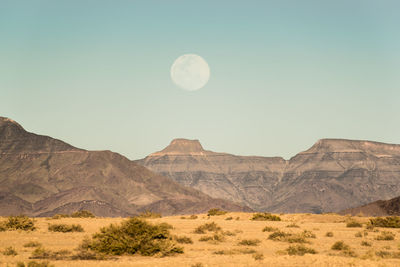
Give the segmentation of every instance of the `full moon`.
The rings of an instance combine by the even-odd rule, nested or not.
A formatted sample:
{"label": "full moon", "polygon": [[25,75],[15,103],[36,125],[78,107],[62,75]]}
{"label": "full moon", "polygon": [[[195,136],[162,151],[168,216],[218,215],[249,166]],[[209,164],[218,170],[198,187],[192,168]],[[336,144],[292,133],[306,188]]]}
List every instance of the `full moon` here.
{"label": "full moon", "polygon": [[171,78],[174,83],[180,87],[186,90],[193,91],[197,90],[205,86],[209,80],[210,74],[210,69],[206,61],[201,57],[195,54],[186,54],[177,58],[174,62],[171,67]]}

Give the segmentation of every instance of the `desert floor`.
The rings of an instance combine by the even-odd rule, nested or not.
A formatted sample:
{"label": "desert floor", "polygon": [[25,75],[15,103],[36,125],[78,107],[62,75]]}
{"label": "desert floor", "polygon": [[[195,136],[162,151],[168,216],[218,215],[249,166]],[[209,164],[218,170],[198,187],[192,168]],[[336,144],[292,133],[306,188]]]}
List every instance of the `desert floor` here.
{"label": "desert floor", "polygon": [[[197,219],[184,219],[180,216],[173,216],[146,220],[152,223],[166,222],[175,228],[170,232],[175,235],[189,237],[193,240],[193,244],[178,244],[184,248],[184,253],[175,256],[163,257],[128,256],[115,257],[117,259],[96,261],[92,260],[81,261],[73,260],[50,260],[51,264],[58,266],[94,266],[98,267],[107,266],[400,266],[400,259],[393,258],[400,252],[399,248],[400,230],[389,228],[376,228],[367,232],[365,226],[353,228],[346,227],[346,223],[351,217],[332,214],[317,215],[311,214],[289,214],[279,215],[283,221],[251,221],[252,213],[229,213],[225,215],[208,217],[204,214],[200,214]],[[65,249],[73,251],[81,242],[84,236],[94,234],[101,227],[120,222],[125,218],[64,218],[55,220],[46,218],[36,218],[37,230],[32,232],[16,231],[10,231],[0,232],[0,266],[15,266],[19,262],[28,263],[32,252],[36,248],[27,248],[23,245],[30,241],[38,241],[46,248],[54,251]],[[295,244],[283,241],[275,241],[267,239],[271,232],[262,232],[264,226],[278,227],[281,231],[296,233],[308,230],[315,234],[316,238],[307,239],[310,243],[304,245],[314,249],[318,254],[306,254],[302,256],[290,256],[285,252],[288,247]],[[210,241],[200,242],[199,239],[204,235],[192,233],[197,226],[214,221],[225,231],[229,231],[235,235],[225,235],[225,241],[221,242]],[[80,224],[86,232],[80,233],[56,233],[47,231],[48,225],[54,223]],[[349,246],[354,255],[350,256],[344,252],[330,249],[336,241],[342,241]],[[258,239],[262,242],[255,246],[242,246],[237,243],[244,239]],[[384,231],[389,231],[396,234],[394,240],[375,240]],[[19,255],[13,256],[7,256],[2,253],[6,248],[13,246]],[[356,221],[365,223],[370,219],[366,217],[352,217]],[[372,246],[361,246],[362,241],[368,241]],[[297,224],[299,228],[286,227],[293,223]],[[257,251],[246,254],[246,248]],[[333,232],[333,237],[326,236],[326,232]],[[363,232],[362,237],[356,237],[357,232]],[[7,218],[0,218],[1,222]],[[232,216],[231,220],[225,219]],[[368,233],[365,237],[364,231]],[[34,260],[40,262],[44,260]]]}

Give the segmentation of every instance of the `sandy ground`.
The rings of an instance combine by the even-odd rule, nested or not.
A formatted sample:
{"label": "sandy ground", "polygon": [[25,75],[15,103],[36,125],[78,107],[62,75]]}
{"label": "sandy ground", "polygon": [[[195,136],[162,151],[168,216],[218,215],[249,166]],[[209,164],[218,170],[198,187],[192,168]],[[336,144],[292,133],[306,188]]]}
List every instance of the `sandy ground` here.
{"label": "sandy ground", "polygon": [[[180,244],[184,249],[184,254],[168,257],[121,256],[113,260],[101,261],[49,261],[56,266],[98,266],[193,266],[198,263],[202,266],[400,266],[400,259],[376,257],[376,252],[382,251],[389,252],[399,252],[400,229],[377,228],[373,231],[369,231],[367,236],[355,237],[356,232],[365,231],[365,226],[361,228],[346,228],[346,222],[350,217],[328,214],[321,215],[301,214],[293,214],[279,215],[283,220],[278,222],[264,221],[251,221],[252,213],[229,213],[225,215],[208,217],[204,214],[200,214],[196,220],[184,219],[179,216],[164,217],[157,219],[148,219],[150,223],[167,222],[173,226],[172,234],[179,236],[187,236],[193,240],[194,244]],[[34,248],[24,248],[24,244],[30,241],[39,241],[46,249],[55,250],[67,249],[73,251],[80,243],[84,236],[93,234],[98,231],[100,227],[121,222],[124,218],[96,218],[92,219],[66,218],[55,220],[51,220],[44,218],[37,218],[36,222],[38,229],[32,232],[16,231],[0,232],[0,251],[4,252],[5,247],[13,246],[19,254],[15,256],[6,256],[0,253],[0,266],[16,266],[17,261],[27,263]],[[268,240],[269,233],[261,230],[266,226],[276,227],[283,231],[296,233],[305,230],[313,231],[317,238],[308,239],[311,243],[305,245],[316,250],[318,254],[307,254],[303,256],[289,256],[283,252],[292,244],[285,242]],[[199,238],[204,235],[194,234],[193,230],[198,226],[213,221],[218,224],[224,231],[236,232],[236,236],[226,236],[226,241],[218,243],[200,242]],[[238,246],[238,242],[244,239],[258,239],[262,242],[256,246],[247,247],[255,250],[264,257],[261,261],[254,259],[254,254],[244,254],[239,252],[229,255],[218,255],[213,252],[224,250],[226,252],[247,248],[244,246]],[[49,232],[47,228],[49,223],[81,224],[86,231],[83,233],[59,233]],[[331,246],[336,242],[342,240],[356,253],[356,257],[343,256],[340,251],[331,250]],[[389,231],[396,234],[395,240],[381,241],[374,239],[383,231]],[[352,217],[357,221],[365,223],[370,218],[362,217]],[[294,222],[301,228],[287,228],[286,226]],[[362,241],[368,241],[373,245],[369,247],[360,245]],[[326,232],[333,232],[333,237],[327,237]],[[224,220],[228,217],[233,217],[233,220]]]}

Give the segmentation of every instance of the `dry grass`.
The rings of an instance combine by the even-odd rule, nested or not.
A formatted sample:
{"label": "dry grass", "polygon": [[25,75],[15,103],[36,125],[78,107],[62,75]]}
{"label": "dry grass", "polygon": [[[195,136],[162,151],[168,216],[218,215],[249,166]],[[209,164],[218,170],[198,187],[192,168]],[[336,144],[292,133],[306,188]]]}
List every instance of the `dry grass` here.
{"label": "dry grass", "polygon": [[[51,232],[47,230],[49,221],[45,218],[35,218],[35,231],[25,231],[21,230],[0,232],[0,266],[17,266],[17,262],[26,265],[32,261],[39,263],[46,261],[50,264],[58,267],[67,266],[77,267],[138,266],[277,266],[400,266],[400,254],[398,248],[398,241],[395,235],[394,240],[376,240],[388,229],[375,226],[374,231],[365,232],[360,228],[346,227],[348,221],[353,219],[365,226],[371,219],[367,217],[351,217],[334,214],[315,215],[311,214],[287,214],[279,215],[281,221],[261,221],[251,220],[253,213],[241,213],[231,212],[222,216],[213,216],[208,219],[207,214],[196,214],[191,220],[189,214],[184,221],[178,216],[146,219],[153,224],[166,223],[174,227],[170,231],[175,241],[181,239],[179,246],[183,247],[185,253],[167,257],[161,257],[134,255],[115,256],[112,260],[103,258],[76,250],[86,235],[90,237],[101,229],[111,224],[118,225],[127,219],[121,218],[80,218],[62,217],[58,218],[57,223],[66,225],[79,224],[84,228],[85,232],[69,232],[65,233]],[[288,234],[283,242],[268,239],[269,235],[279,231]],[[224,238],[223,242],[214,241],[200,242],[201,237],[214,237],[215,233]],[[330,249],[337,241],[341,241],[350,248],[341,251]],[[290,246],[290,252],[296,254],[311,248],[319,254],[304,253],[304,256],[294,256],[288,255]],[[257,246],[237,245],[244,240],[260,240]],[[38,247],[44,248],[40,259],[29,259]],[[19,253],[15,256],[2,254],[9,246]],[[302,228],[287,228],[293,222]],[[194,234],[195,229],[200,229],[205,234]],[[389,229],[393,234],[400,233],[398,229]],[[288,243],[305,239],[306,243]],[[0,222],[6,222],[9,218],[0,218]],[[230,216],[234,220],[225,220]]]}

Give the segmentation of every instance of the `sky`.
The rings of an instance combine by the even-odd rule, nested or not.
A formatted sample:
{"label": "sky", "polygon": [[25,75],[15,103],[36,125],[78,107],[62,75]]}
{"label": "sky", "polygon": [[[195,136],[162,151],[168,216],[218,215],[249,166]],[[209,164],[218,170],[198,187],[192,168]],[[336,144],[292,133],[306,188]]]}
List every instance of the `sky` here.
{"label": "sky", "polygon": [[[320,138],[361,139],[400,144],[400,15],[400,0],[338,0],[332,1],[310,0],[257,1],[173,0],[113,1],[91,0],[46,1],[32,0],[0,0],[0,116],[12,118],[29,131],[54,137],[81,148],[93,150],[112,150],[133,159],[138,159],[167,146],[173,138],[199,139],[205,149],[241,155],[280,156],[287,159],[312,146]],[[207,61],[211,74],[208,84],[199,91],[185,91],[171,82],[170,69],[175,59],[184,54],[198,54]]]}

